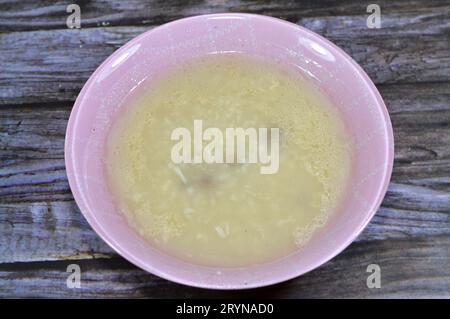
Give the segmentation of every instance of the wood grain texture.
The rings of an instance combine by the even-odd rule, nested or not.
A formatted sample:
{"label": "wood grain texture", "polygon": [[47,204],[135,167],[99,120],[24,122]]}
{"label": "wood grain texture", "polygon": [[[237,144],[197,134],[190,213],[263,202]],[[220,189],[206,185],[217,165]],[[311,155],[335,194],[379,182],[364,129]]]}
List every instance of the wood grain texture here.
{"label": "wood grain texture", "polygon": [[[143,0],[120,1],[104,0],[78,1],[82,10],[82,30],[70,30],[65,26],[67,2],[58,0],[26,1],[0,0],[0,297],[148,297],[155,298],[174,297],[187,298],[204,297],[225,298],[230,297],[333,298],[450,297],[450,2],[443,0],[421,1],[376,1],[382,7],[382,29],[366,28],[366,3],[347,0],[342,1],[200,0],[179,1]],[[190,15],[226,11],[236,11],[264,14],[281,18],[307,27],[325,36],[343,48],[364,68],[377,85],[388,107],[395,133],[395,163],[391,183],[382,205],[369,225],[354,243],[337,257],[309,274],[275,286],[242,292],[220,292],[184,287],[149,274],[128,263],[111,250],[92,230],[82,216],[73,200],[68,184],[64,164],[64,139],[67,122],[74,99],[89,76],[108,55],[136,35],[162,23]],[[80,290],[66,288],[66,266],[72,263],[80,264],[82,271],[82,286]],[[367,277],[366,266],[372,263],[380,264],[382,271],[382,289],[368,289],[365,282]]]}
{"label": "wood grain texture", "polygon": [[[319,17],[333,17],[338,16],[343,21],[349,21],[340,27],[350,27],[361,20],[366,14],[367,3],[359,1],[343,0],[339,1],[329,0],[314,1],[268,0],[261,1],[255,0],[190,0],[186,1],[174,0],[132,0],[124,1],[104,0],[92,1],[74,0],[69,2],[60,0],[42,0],[38,2],[31,0],[20,1],[10,0],[1,0],[0,5],[0,31],[12,31],[56,29],[66,28],[66,21],[68,14],[65,9],[70,2],[80,5],[82,17],[82,28],[87,28],[103,26],[144,25],[157,25],[188,16],[211,13],[234,12],[243,12],[273,16],[294,22],[298,22],[305,18],[316,24],[322,24],[314,21]],[[383,14],[395,15],[399,18],[403,18],[404,23],[416,25],[421,33],[424,31],[429,32],[438,25],[443,23],[448,26],[448,21],[439,17],[448,17],[450,5],[447,0],[429,0],[424,6],[424,1],[397,1],[381,0],[377,2],[383,10]],[[383,19],[384,26],[390,25],[391,19]],[[408,15],[412,15],[413,19],[408,19]],[[365,18],[363,22],[365,28]]]}
{"label": "wood grain texture", "polygon": [[[25,297],[39,296],[43,297],[100,298],[104,297],[127,298],[253,298],[390,298],[406,297],[435,298],[447,296],[450,289],[450,270],[447,266],[450,262],[448,250],[450,243],[450,236],[445,236],[436,241],[425,238],[419,238],[415,240],[400,240],[378,241],[364,244],[354,243],[342,253],[331,261],[310,273],[290,281],[266,288],[241,291],[214,291],[183,286],[172,283],[142,271],[120,258],[71,261],[62,261],[51,263],[42,263],[0,264],[0,297],[16,296]],[[373,262],[381,266],[382,281],[380,289],[370,289],[366,287],[367,266]],[[81,289],[68,289],[66,285],[67,273],[67,265],[77,263],[81,269]]]}
{"label": "wood grain texture", "polygon": [[[431,6],[419,12],[383,13],[384,28],[378,29],[367,29],[365,10],[357,11],[358,16],[317,16],[306,18],[300,15],[289,19],[325,36],[340,46],[359,63],[377,84],[390,83],[441,82],[450,80],[450,11],[440,7]],[[159,21],[155,20],[153,24],[142,26],[103,26],[94,28],[46,30],[23,32],[13,32],[0,34],[0,45],[2,52],[0,62],[4,69],[0,74],[0,104],[15,104],[72,101],[90,75],[101,62],[119,47],[135,36],[155,26]]]}

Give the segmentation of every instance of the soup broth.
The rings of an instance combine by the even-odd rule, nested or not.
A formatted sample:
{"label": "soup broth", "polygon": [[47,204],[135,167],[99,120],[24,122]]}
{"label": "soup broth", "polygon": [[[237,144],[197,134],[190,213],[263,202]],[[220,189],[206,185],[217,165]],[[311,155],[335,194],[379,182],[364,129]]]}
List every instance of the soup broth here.
{"label": "soup broth", "polygon": [[[212,266],[234,267],[266,262],[288,255],[306,244],[314,233],[327,222],[342,198],[349,175],[351,151],[344,125],[331,102],[310,78],[295,70],[255,58],[236,55],[213,55],[178,66],[139,90],[128,99],[121,115],[113,124],[107,140],[106,169],[110,189],[119,209],[131,226],[154,246],[166,253],[193,263]],[[261,167],[268,164],[237,161],[220,163],[175,163],[172,156],[173,148],[179,142],[171,138],[175,128],[186,128],[194,136],[194,122],[202,120],[203,129],[216,128],[223,133],[228,128],[267,128],[278,128],[278,167],[275,173],[261,174]],[[197,151],[190,140],[192,158]],[[201,145],[205,148],[209,141],[203,140]]]}

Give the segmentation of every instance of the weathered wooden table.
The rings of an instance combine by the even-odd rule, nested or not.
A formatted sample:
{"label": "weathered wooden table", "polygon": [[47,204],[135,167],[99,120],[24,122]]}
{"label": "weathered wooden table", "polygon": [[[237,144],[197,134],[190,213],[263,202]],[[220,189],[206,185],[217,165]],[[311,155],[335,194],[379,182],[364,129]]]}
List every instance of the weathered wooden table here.
{"label": "weathered wooden table", "polygon": [[[369,29],[366,24],[368,1],[249,1],[239,0],[147,1],[141,0],[119,1],[106,0],[78,1],[81,9],[81,29],[69,29],[66,25],[68,1],[15,1],[1,0],[0,8],[0,296],[7,297],[306,297],[450,297],[450,2],[445,0],[421,1],[375,1],[381,8],[381,29]],[[385,200],[369,226],[357,240],[340,255],[318,269],[291,281],[270,287],[247,291],[210,291],[177,285],[142,271],[115,254],[90,228],[75,204],[66,179],[63,148],[66,124],[74,101],[83,84],[98,65],[116,49],[135,36],[157,25],[189,15],[227,11],[259,13],[282,18],[307,27],[336,43],[352,56],[362,66],[377,85],[389,109],[395,132],[395,164],[391,183]],[[78,264],[81,268],[81,289],[71,289],[66,286],[68,264]],[[366,284],[368,264],[378,264],[381,268],[381,288],[369,289]]]}

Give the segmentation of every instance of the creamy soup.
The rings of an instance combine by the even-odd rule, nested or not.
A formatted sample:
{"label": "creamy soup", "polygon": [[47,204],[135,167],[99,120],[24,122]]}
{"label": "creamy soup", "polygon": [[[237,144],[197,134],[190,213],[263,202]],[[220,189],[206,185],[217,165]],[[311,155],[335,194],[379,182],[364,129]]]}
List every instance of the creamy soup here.
{"label": "creamy soup", "polygon": [[[155,247],[168,254],[196,264],[229,267],[243,266],[270,261],[288,255],[306,244],[317,230],[324,226],[342,199],[349,173],[351,148],[342,122],[331,102],[312,80],[298,70],[249,57],[222,54],[191,61],[168,71],[157,79],[146,83],[127,100],[122,112],[111,128],[107,141],[106,170],[110,189],[118,207],[130,225]],[[278,165],[269,173],[263,174],[261,168],[270,166],[267,162],[238,160],[235,140],[233,162],[225,161],[227,152],[223,151],[223,163],[202,161],[193,163],[173,161],[174,146],[181,142],[173,138],[174,129],[181,128],[190,132],[192,140],[186,140],[184,146],[193,146],[186,155],[199,155],[194,145],[195,125],[201,123],[203,133],[210,127],[224,136],[227,128],[254,128],[258,134],[260,128],[267,128],[267,140],[273,139],[271,128],[277,128],[279,133],[266,150],[273,160],[278,155]],[[210,141],[203,139],[199,141],[204,150]],[[278,154],[269,152],[278,144]],[[250,150],[250,140],[246,140],[244,146]],[[227,141],[223,138],[222,142],[224,150]]]}

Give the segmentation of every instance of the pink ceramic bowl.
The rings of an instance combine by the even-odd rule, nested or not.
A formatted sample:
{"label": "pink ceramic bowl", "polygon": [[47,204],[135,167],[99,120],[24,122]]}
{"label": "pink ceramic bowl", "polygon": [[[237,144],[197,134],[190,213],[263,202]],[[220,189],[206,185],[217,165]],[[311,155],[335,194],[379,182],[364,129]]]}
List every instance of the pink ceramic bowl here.
{"label": "pink ceramic bowl", "polygon": [[[68,179],[77,204],[93,229],[118,253],[139,267],[166,279],[191,286],[221,289],[235,289],[259,287],[284,281],[305,273],[321,265],[335,256],[351,243],[361,232],[375,213],[382,200],[388,185],[393,163],[393,133],[387,110],[379,93],[365,72],[343,51],[325,39],[308,30],[284,21],[264,16],[245,14],[212,14],[182,19],[156,28],[135,38],[114,53],[94,72],[81,91],[72,110],[66,134],[65,156]],[[117,211],[105,184],[103,161],[106,134],[122,103],[141,82],[148,81],[168,67],[188,59],[213,53],[230,51],[265,57],[290,64],[316,81],[334,101],[353,139],[354,150],[351,181],[345,200],[327,224],[317,232],[305,247],[290,255],[269,263],[240,268],[217,268],[194,265],[165,254],[152,247],[132,230]]]}

